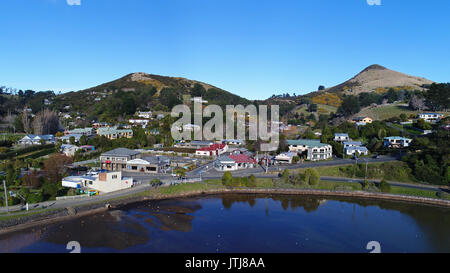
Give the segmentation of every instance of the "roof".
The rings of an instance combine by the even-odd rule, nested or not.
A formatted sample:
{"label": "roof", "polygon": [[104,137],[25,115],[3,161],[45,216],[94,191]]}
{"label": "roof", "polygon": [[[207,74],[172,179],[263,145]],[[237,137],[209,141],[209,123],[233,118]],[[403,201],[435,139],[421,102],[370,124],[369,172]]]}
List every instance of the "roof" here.
{"label": "roof", "polygon": [[334,136],[343,136],[348,137],[348,134],[346,133],[335,133]]}
{"label": "roof", "polygon": [[280,154],[276,157],[281,156],[288,157],[292,157],[297,156],[297,153],[293,152],[285,152]]}
{"label": "roof", "polygon": [[226,144],[213,144],[207,147],[203,147],[198,150],[200,151],[213,151],[223,149],[225,148]]}
{"label": "roof", "polygon": [[419,113],[419,115],[442,115],[444,114],[436,113]]}
{"label": "roof", "polygon": [[310,139],[300,139],[296,140],[288,140],[286,141],[288,145],[304,145],[310,147],[322,147],[327,146],[330,144],[321,143],[320,140]]}
{"label": "roof", "polygon": [[125,148],[116,148],[116,149],[103,153],[102,152],[102,156],[131,156],[140,154],[140,152],[132,150]]}
{"label": "roof", "polygon": [[386,137],[383,139],[392,140],[411,140],[411,139],[398,136],[392,136],[390,137]]}
{"label": "roof", "polygon": [[130,133],[134,132],[130,129],[118,129],[115,127],[100,127],[97,132],[99,135],[106,134],[126,133]]}
{"label": "roof", "polygon": [[218,156],[217,161],[224,162],[234,162],[234,159],[233,159],[228,156],[223,155],[219,157]]}
{"label": "roof", "polygon": [[348,147],[347,150],[356,150],[363,151],[367,151],[369,150],[365,147],[361,146],[356,147],[354,146],[350,146],[352,147]]}
{"label": "roof", "polygon": [[202,141],[194,140],[189,143],[192,145],[210,145],[214,142],[210,141]]}
{"label": "roof", "polygon": [[254,159],[251,158],[243,154],[232,154],[228,156],[228,157],[233,160],[237,163],[254,163]]}
{"label": "roof", "polygon": [[362,146],[362,143],[359,141],[346,141],[348,142],[343,142],[344,145],[349,145],[358,146]]}

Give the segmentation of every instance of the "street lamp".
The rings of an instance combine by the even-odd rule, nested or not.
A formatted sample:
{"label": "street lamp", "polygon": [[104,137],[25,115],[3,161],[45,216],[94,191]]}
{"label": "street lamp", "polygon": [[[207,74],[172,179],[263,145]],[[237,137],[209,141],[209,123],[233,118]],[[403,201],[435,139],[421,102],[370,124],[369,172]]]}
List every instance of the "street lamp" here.
{"label": "street lamp", "polygon": [[3,180],[3,184],[5,196],[6,208],[6,209],[9,214],[8,201],[6,186],[6,182],[7,181]]}

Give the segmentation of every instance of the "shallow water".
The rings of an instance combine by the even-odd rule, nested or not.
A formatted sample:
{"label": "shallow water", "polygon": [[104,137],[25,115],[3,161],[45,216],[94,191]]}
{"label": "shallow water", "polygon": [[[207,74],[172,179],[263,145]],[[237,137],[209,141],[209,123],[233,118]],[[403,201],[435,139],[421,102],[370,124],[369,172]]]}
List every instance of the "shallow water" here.
{"label": "shallow water", "polygon": [[375,241],[380,242],[381,252],[450,252],[450,209],[392,202],[354,199],[339,199],[298,196],[262,195],[219,195],[215,196],[157,201],[150,201],[129,205],[121,209],[27,230],[0,236],[0,252],[71,252],[66,249],[68,241],[78,241],[81,247],[81,252],[203,252],[209,253],[222,252],[281,252],[298,253],[321,252],[370,252],[366,248],[368,242]]}

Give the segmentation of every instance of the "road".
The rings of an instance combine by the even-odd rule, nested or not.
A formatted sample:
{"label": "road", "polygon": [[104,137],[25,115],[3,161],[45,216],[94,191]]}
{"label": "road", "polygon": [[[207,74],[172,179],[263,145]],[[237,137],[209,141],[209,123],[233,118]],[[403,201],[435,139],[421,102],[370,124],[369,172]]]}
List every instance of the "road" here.
{"label": "road", "polygon": [[[50,208],[63,208],[87,204],[132,195],[150,189],[151,185],[148,182],[156,178],[161,180],[166,185],[175,182],[182,182],[177,180],[169,174],[144,174],[129,172],[123,176],[133,177],[134,180],[141,182],[141,184],[129,189],[88,197],[77,199],[49,201],[29,205],[30,210]],[[316,167],[327,166],[336,166],[357,163],[352,159],[334,159],[329,161],[301,163],[292,165],[279,166],[273,166],[269,168],[270,173],[266,173],[264,169],[260,166],[255,168],[236,171],[233,172],[233,176],[248,176],[253,173],[257,178],[273,178],[278,177],[278,173],[272,173],[280,171],[284,169],[296,169]],[[199,177],[201,172],[202,179],[221,179],[224,173],[217,171],[212,167],[214,162],[210,162],[186,174],[187,178],[192,178]],[[440,191],[443,190],[436,186],[421,185],[395,182],[389,182],[391,185],[424,190]],[[377,159],[373,158],[368,158],[358,159],[358,163],[365,163],[366,161],[370,163],[379,162],[386,162],[395,161],[396,159],[392,157],[382,157]],[[363,179],[340,178],[332,177],[320,177],[323,180],[338,182],[345,182],[362,183]],[[24,206],[19,205],[9,207],[9,212],[24,210]],[[0,213],[6,212],[6,207],[0,207]],[[377,183],[378,181],[368,180]]]}

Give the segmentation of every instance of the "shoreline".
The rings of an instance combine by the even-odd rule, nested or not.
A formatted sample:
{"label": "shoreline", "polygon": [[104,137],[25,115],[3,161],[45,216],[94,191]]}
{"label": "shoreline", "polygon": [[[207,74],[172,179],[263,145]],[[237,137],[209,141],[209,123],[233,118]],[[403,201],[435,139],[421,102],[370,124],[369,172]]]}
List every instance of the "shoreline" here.
{"label": "shoreline", "polygon": [[42,226],[67,221],[116,209],[120,209],[125,206],[146,201],[150,201],[167,200],[181,198],[229,194],[258,194],[281,195],[311,196],[324,197],[335,197],[365,199],[407,203],[412,204],[444,208],[450,209],[450,201],[421,197],[357,191],[338,191],[307,189],[276,189],[218,189],[194,191],[168,195],[130,197],[125,199],[117,200],[105,201],[94,204],[89,204],[76,207],[70,207],[50,212],[44,212],[32,215],[26,215],[17,219],[0,221],[0,236],[10,233],[16,232],[35,227]]}

